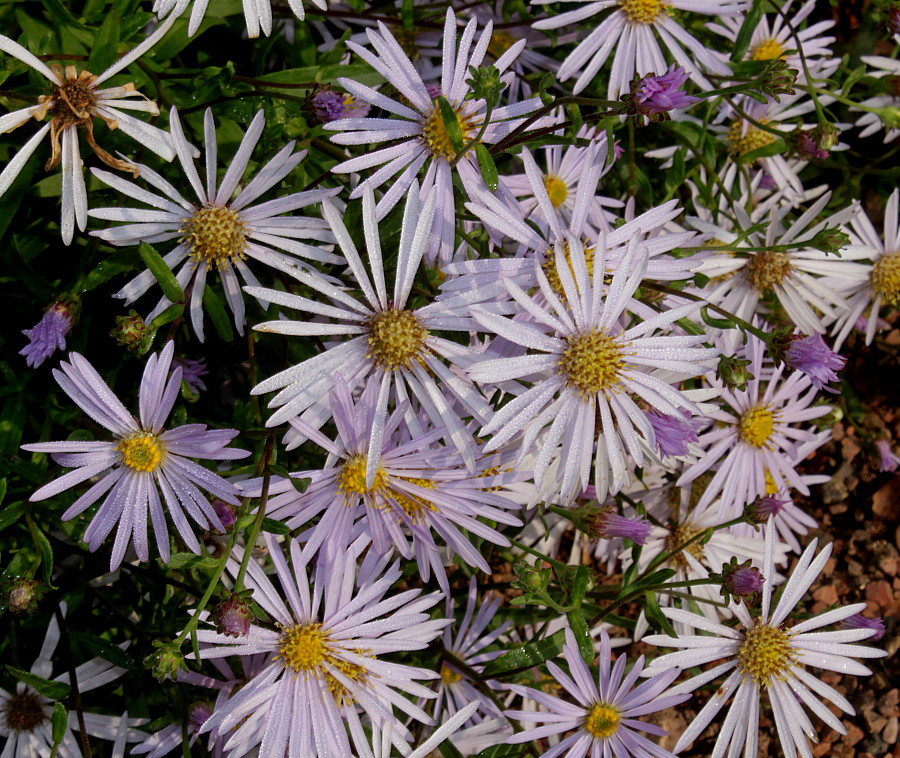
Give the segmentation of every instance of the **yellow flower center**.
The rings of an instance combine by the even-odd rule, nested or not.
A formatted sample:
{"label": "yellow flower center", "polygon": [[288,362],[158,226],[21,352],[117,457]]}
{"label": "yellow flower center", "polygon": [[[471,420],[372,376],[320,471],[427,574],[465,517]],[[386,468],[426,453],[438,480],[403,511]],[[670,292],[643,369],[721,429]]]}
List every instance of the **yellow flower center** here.
{"label": "yellow flower center", "polygon": [[870,275],[870,280],[873,291],[880,296],[884,303],[896,306],[900,300],[900,251],[881,256],[875,263]]}
{"label": "yellow flower center", "polygon": [[22,692],[12,694],[2,708],[3,720],[8,731],[13,733],[26,732],[31,732],[49,720],[40,698],[32,691],[27,689]]}
{"label": "yellow flower center", "polygon": [[[449,136],[439,107],[436,107],[423,124],[423,141],[435,157],[441,157],[449,161],[456,157],[456,150],[453,146]],[[461,107],[453,104],[453,111],[462,136],[463,144],[468,143],[475,134],[475,115],[460,115]]]}
{"label": "yellow flower center", "polygon": [[759,448],[763,447],[773,434],[775,417],[773,413],[767,408],[763,406],[756,406],[744,413],[739,420],[739,434],[741,439],[754,447]]}
{"label": "yellow flower center", "polygon": [[493,58],[498,59],[517,41],[512,35],[504,31],[494,30],[488,46],[488,52]]}
{"label": "yellow flower center", "polygon": [[662,14],[666,12],[666,3],[662,0],[619,0],[619,6],[632,24],[651,24],[659,18]]}
{"label": "yellow flower center", "polygon": [[350,457],[342,466],[338,478],[338,484],[339,490],[345,493],[366,494],[373,492],[383,487],[386,481],[386,474],[381,468],[377,469],[371,489],[366,486],[366,455],[358,454]]}
{"label": "yellow flower center", "polygon": [[422,352],[425,341],[429,334],[427,329],[423,327],[414,313],[406,310],[389,309],[372,316],[368,322],[369,333],[368,340],[369,350],[368,357],[385,370],[394,370],[401,367],[409,368],[411,360],[417,357]]}
{"label": "yellow flower center", "polygon": [[[542,266],[545,275],[552,290],[556,294],[565,302],[566,298],[559,274],[556,265],[555,251],[549,248],[546,252],[546,258]],[[594,248],[584,245],[583,249],[586,267],[589,275],[593,276],[594,268]],[[572,277],[575,278],[574,268],[572,264],[570,247],[567,241],[564,246],[564,254]]]}
{"label": "yellow flower center", "polygon": [[762,42],[753,48],[750,54],[750,60],[757,61],[765,61],[778,59],[785,53],[784,49],[779,42],[775,39],[770,38]]}
{"label": "yellow flower center", "polygon": [[796,655],[790,644],[791,635],[784,630],[763,624],[759,624],[746,632],[745,639],[738,650],[738,665],[743,672],[753,678],[759,686],[766,685],[774,679],[782,679],[796,659]]}
{"label": "yellow flower center", "polygon": [[190,255],[208,267],[214,264],[220,268],[246,258],[246,227],[238,213],[225,206],[203,206],[190,217],[185,220],[181,242],[190,249]]}
{"label": "yellow flower center", "polygon": [[568,345],[562,352],[558,365],[558,372],[565,377],[569,386],[576,388],[584,397],[602,392],[617,384],[624,365],[622,346],[613,338],[601,331],[592,331],[567,338]]}
{"label": "yellow flower center", "polygon": [[[394,499],[414,522],[422,522],[425,511],[437,511],[437,508],[431,503],[397,489],[391,489],[391,493]],[[434,490],[436,489],[436,484],[430,480],[415,478],[402,478],[403,480],[423,488]]]}
{"label": "yellow flower center", "polygon": [[592,708],[590,712],[585,719],[584,727],[594,738],[601,739],[607,738],[616,732],[620,721],[620,713],[618,709],[612,705],[601,702],[597,702]]}
{"label": "yellow flower center", "polygon": [[[90,85],[95,81],[96,77],[88,71],[84,70],[76,74],[75,68],[70,66],[66,70],[65,74],[59,77],[63,80],[63,85],[54,89],[50,96],[39,97],[39,102],[54,100],[54,104],[50,106],[57,129],[61,129],[69,126],[81,126],[92,120],[95,116],[94,110],[97,100],[95,91]],[[58,75],[62,73],[57,65],[55,69]]]}
{"label": "yellow flower center", "polygon": [[445,664],[442,664],[440,673],[442,684],[446,686],[454,684],[462,679],[462,675]]}
{"label": "yellow flower center", "polygon": [[744,268],[745,276],[750,285],[762,293],[770,291],[792,273],[792,264],[788,255],[782,252],[768,251],[762,251],[751,255]]}
{"label": "yellow flower center", "polygon": [[332,654],[329,645],[329,634],[322,629],[322,623],[307,625],[298,625],[285,629],[282,634],[278,656],[283,662],[284,666],[298,672],[321,668],[325,661],[330,659]]}
{"label": "yellow flower center", "polygon": [[139,472],[152,472],[161,464],[165,451],[157,435],[146,432],[137,432],[121,440],[115,449],[121,453],[125,465]]}
{"label": "yellow flower center", "polygon": [[[742,120],[737,120],[730,126],[725,138],[729,152],[734,156],[739,157],[758,149],[765,147],[775,142],[777,136],[772,133],[759,128]],[[767,120],[760,120],[760,124],[766,124]]]}
{"label": "yellow flower center", "polygon": [[764,472],[765,490],[765,495],[768,496],[777,495],[779,491],[779,488],[769,470],[767,468]]}
{"label": "yellow flower center", "polygon": [[[670,524],[670,532],[665,541],[666,551],[673,551],[703,531],[690,522],[685,522],[681,524],[675,523]],[[699,538],[671,557],[671,562],[677,569],[686,570],[690,567],[684,554],[688,553],[699,562],[703,562],[704,558],[703,546]]]}
{"label": "yellow flower center", "polygon": [[551,175],[546,175],[543,179],[544,186],[547,192],[552,205],[555,209],[565,203],[568,196],[568,189],[566,184],[561,178]]}

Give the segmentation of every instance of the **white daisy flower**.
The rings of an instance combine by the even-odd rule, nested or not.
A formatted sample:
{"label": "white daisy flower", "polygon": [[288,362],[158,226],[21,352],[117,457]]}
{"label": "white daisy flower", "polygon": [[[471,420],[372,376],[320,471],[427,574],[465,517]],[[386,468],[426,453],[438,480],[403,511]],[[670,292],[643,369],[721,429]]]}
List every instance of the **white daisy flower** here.
{"label": "white daisy flower", "polygon": [[[589,33],[565,59],[558,73],[560,81],[578,76],[573,92],[578,95],[592,80],[615,49],[606,96],[610,101],[629,91],[629,85],[634,75],[664,74],[668,67],[656,34],[676,62],[688,72],[692,81],[704,89],[714,88],[702,71],[727,76],[732,70],[703,43],[696,39],[669,15],[671,9],[718,16],[736,16],[746,9],[747,3],[742,0],[725,0],[717,3],[706,0],[593,0],[572,11],[568,11],[533,23],[534,28],[541,30],[566,28],[610,9],[615,9]],[[532,0],[532,5],[545,5],[555,0]],[[563,2],[584,2],[584,0],[563,0]]]}
{"label": "white daisy flower", "polygon": [[[248,257],[285,273],[313,268],[297,257],[324,263],[344,263],[344,259],[300,240],[331,243],[334,239],[323,219],[282,215],[315,204],[340,192],[337,188],[295,193],[262,203],[252,204],[284,179],[305,157],[306,151],[294,152],[293,141],[280,150],[243,188],[238,187],[265,126],[263,111],[256,113],[225,175],[217,185],[217,145],[212,112],[207,108],[204,119],[205,155],[205,182],[201,180],[192,155],[194,149],[186,139],[176,108],[170,111],[170,126],[178,158],[186,179],[198,199],[194,203],[184,198],[177,189],[147,166],[139,166],[143,178],[158,192],[151,192],[108,172],[93,170],[94,174],[106,184],[151,208],[98,207],[88,212],[91,217],[124,223],[91,233],[115,246],[133,246],[143,242],[155,244],[177,240],[177,245],[162,258],[171,269],[179,268],[175,277],[184,291],[190,286],[190,320],[197,338],[204,340],[202,305],[209,273],[217,269],[238,333],[243,334],[245,311],[240,279],[255,288],[261,285],[245,262]],[[115,295],[130,304],[149,290],[157,281],[149,269],[132,280]],[[173,303],[163,296],[146,319],[148,323]]]}
{"label": "white daisy flower", "polygon": [[[885,129],[884,143],[890,143],[900,135],[900,128],[894,127],[886,128],[879,114],[872,110],[868,110],[856,120],[855,126],[862,128],[859,137],[864,138],[875,134],[880,130]],[[900,60],[881,56],[862,56],[862,62],[874,68],[868,75],[878,80],[889,76],[889,81],[894,80],[900,75]],[[878,95],[861,101],[860,105],[870,109],[887,108],[900,109],[900,98],[888,89],[889,94]],[[857,112],[861,109],[850,106],[850,110]]]}
{"label": "white daisy flower", "polygon": [[169,162],[175,155],[169,134],[127,114],[123,109],[159,115],[159,108],[137,91],[132,83],[100,90],[100,85],[137,60],[152,47],[169,31],[178,14],[174,14],[140,44],[99,75],[68,65],[64,71],[58,64],[49,67],[22,46],[7,37],[0,35],[0,50],[26,64],[52,84],[49,94],[40,96],[37,105],[14,111],[0,117],[0,134],[12,131],[33,118],[41,122],[50,113],[52,119],[37,131],[0,172],[0,197],[7,191],[44,138],[49,134],[52,152],[45,168],[49,170],[62,164],[62,207],[61,236],[66,245],[71,244],[76,224],[83,232],[87,221],[87,198],[77,133],[79,128],[84,129],[89,145],[101,160],[114,168],[130,171],[136,176],[139,168],[126,161],[115,158],[97,144],[93,135],[93,123],[96,118],[102,119],[110,129],[118,129]]}
{"label": "white daisy flower", "polygon": [[862,611],[865,602],[829,611],[792,626],[785,625],[788,618],[818,576],[833,551],[831,543],[814,556],[818,540],[813,540],[801,557],[773,610],[772,605],[775,548],[774,529],[767,527],[760,617],[754,619],[743,604],[730,604],[742,628],[728,627],[686,610],[667,608],[661,610],[668,618],[699,630],[697,634],[679,636],[655,635],[645,638],[645,643],[681,649],[654,659],[645,671],[644,676],[665,673],[674,666],[684,669],[719,662],[713,667],[670,689],[671,693],[688,693],[727,674],[726,678],[679,739],[674,749],[676,753],[690,745],[715,718],[729,699],[733,702],[721,725],[712,757],[758,754],[759,711],[763,690],[768,697],[784,755],[812,758],[808,740],[817,741],[815,729],[803,705],[840,734],[847,734],[842,722],[816,696],[824,698],[851,715],[856,712],[844,696],[806,670],[807,666],[858,676],[873,673],[853,658],[883,658],[886,652],[865,646],[848,644],[872,637],[875,629],[820,630]]}
{"label": "white daisy flower", "polygon": [[[242,0],[243,10],[249,39],[259,38],[260,31],[267,36],[271,35],[273,20],[271,0]],[[175,17],[180,16],[189,5],[193,4],[188,27],[188,36],[193,36],[197,31],[206,13],[210,0],[155,0],[152,10],[161,18],[171,13]],[[305,20],[305,10],[302,0],[287,0],[288,5],[299,20]],[[310,0],[317,9],[324,11],[328,9],[328,0]]]}
{"label": "white daisy flower", "polygon": [[468,369],[475,381],[486,384],[522,379],[532,380],[533,386],[502,407],[481,431],[493,435],[484,450],[493,451],[524,430],[523,452],[529,450],[547,426],[535,464],[535,482],[540,488],[549,465],[562,443],[557,489],[564,504],[570,502],[587,487],[592,460],[597,494],[618,492],[628,479],[629,455],[637,467],[644,464],[644,446],[654,447],[654,430],[633,396],[669,415],[678,415],[682,408],[697,414],[697,406],[671,385],[679,380],[703,373],[717,350],[699,347],[703,336],[655,336],[697,309],[696,302],[660,312],[641,313],[647,318],[623,329],[622,320],[647,269],[648,259],[645,246],[632,238],[626,254],[606,286],[606,246],[602,236],[595,252],[593,273],[589,272],[581,240],[569,238],[569,260],[558,243],[555,253],[556,267],[566,300],[560,300],[538,262],[533,265],[544,304],[540,304],[509,280],[506,284],[512,297],[534,319],[533,323],[506,319],[473,307],[473,316],[483,328],[519,345],[541,351],[527,356],[484,360]]}

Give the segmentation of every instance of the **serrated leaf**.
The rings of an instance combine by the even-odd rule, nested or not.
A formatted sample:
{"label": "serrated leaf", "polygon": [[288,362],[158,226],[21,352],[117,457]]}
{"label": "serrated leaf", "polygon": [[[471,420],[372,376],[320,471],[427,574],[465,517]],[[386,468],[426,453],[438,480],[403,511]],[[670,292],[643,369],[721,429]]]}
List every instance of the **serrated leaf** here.
{"label": "serrated leaf", "polygon": [[222,301],[210,286],[204,288],[203,298],[203,302],[206,312],[209,316],[218,335],[224,342],[231,342],[233,339],[233,332],[230,318],[226,311]]}
{"label": "serrated leaf", "polygon": [[485,677],[495,677],[511,671],[531,668],[558,656],[562,651],[565,641],[564,630],[560,630],[548,638],[516,647],[487,664],[484,669],[483,673]]}
{"label": "serrated leaf", "polygon": [[177,553],[170,556],[168,567],[174,569],[209,569],[216,568],[219,564],[219,560],[210,556],[200,556],[189,553]]}
{"label": "serrated leaf", "polygon": [[6,668],[17,680],[26,684],[39,693],[52,700],[56,701],[61,700],[68,696],[70,689],[69,683],[47,680],[30,673],[30,672],[7,665]]}
{"label": "serrated leaf", "polygon": [[139,244],[139,253],[143,261],[159,284],[165,296],[173,303],[182,303],[184,299],[184,293],[173,272],[154,248],[144,241]]}

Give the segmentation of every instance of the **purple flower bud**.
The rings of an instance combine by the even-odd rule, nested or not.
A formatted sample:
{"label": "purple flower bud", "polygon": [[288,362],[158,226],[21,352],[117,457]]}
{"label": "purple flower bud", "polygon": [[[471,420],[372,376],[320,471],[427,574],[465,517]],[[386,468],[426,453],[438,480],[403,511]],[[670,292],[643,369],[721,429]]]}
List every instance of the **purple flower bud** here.
{"label": "purple flower bud", "polygon": [[181,367],[182,371],[182,380],[186,382],[190,390],[195,394],[199,394],[200,391],[205,391],[207,388],[201,377],[205,376],[209,373],[205,363],[202,359],[197,360],[187,358],[175,357],[172,361],[170,375],[176,367]]}
{"label": "purple flower bud", "polygon": [[641,79],[634,93],[634,105],[639,113],[648,116],[654,116],[674,110],[686,108],[700,101],[700,99],[686,94],[680,89],[690,76],[682,67],[672,64],[665,74],[658,76],[648,76]]}
{"label": "purple flower bud", "polygon": [[213,617],[218,633],[226,636],[235,637],[246,636],[249,632],[253,615],[246,601],[238,593],[232,593],[228,599],[216,607],[213,612]]}
{"label": "purple flower bud", "polygon": [[25,356],[27,365],[33,368],[37,368],[58,349],[64,350],[66,346],[65,338],[73,326],[76,309],[75,301],[69,300],[61,300],[53,303],[45,312],[43,316],[34,328],[21,331],[29,340],[29,344],[18,353]]}
{"label": "purple flower bud", "polygon": [[885,632],[885,624],[883,618],[869,618],[865,617],[861,614],[854,614],[840,622],[841,629],[870,629],[875,630],[875,634],[868,638],[869,641],[876,641],[882,638]]}
{"label": "purple flower bud", "polygon": [[640,545],[645,544],[651,530],[651,524],[644,517],[624,517],[617,514],[610,507],[606,507],[593,515],[589,520],[589,532],[592,536],[607,539],[618,537],[629,539]]}
{"label": "purple flower bud", "polygon": [[369,103],[359,100],[351,95],[336,92],[326,87],[317,90],[311,97],[310,106],[316,118],[323,124],[345,118],[366,116],[370,108]]}
{"label": "purple flower bud", "polygon": [[212,715],[214,708],[213,702],[206,700],[200,700],[192,703],[188,708],[188,729],[190,733],[197,734],[205,723]]}
{"label": "purple flower bud", "polygon": [[745,510],[745,515],[752,521],[756,523],[763,524],[768,522],[770,516],[777,517],[787,503],[791,503],[790,499],[785,499],[779,498],[773,495],[766,495],[756,499],[755,501],[749,504]]}
{"label": "purple flower bud", "polygon": [[900,464],[900,458],[893,452],[890,441],[885,439],[875,441],[880,457],[879,470],[883,472],[895,472]]}
{"label": "purple flower bud", "polygon": [[218,499],[214,499],[211,504],[216,514],[219,518],[225,528],[226,532],[230,531],[236,522],[237,518],[236,510],[233,506]]}
{"label": "purple flower bud", "polygon": [[826,159],[829,155],[828,151],[820,148],[813,139],[810,132],[800,129],[798,129],[791,133],[789,140],[793,149],[799,158],[806,159],[814,158],[817,159]]}
{"label": "purple flower bud", "polygon": [[698,432],[703,420],[691,418],[690,413],[682,409],[682,414],[681,418],[660,413],[655,410],[645,414],[655,433],[657,445],[661,455],[665,457],[687,455],[689,451],[689,443],[698,443]]}
{"label": "purple flower bud", "polygon": [[761,591],[763,584],[763,578],[760,571],[756,568],[746,565],[741,565],[726,574],[724,581],[725,586],[731,595],[738,597],[749,597]]}
{"label": "purple flower bud", "polygon": [[781,355],[786,364],[792,369],[800,371],[809,376],[813,385],[820,390],[824,389],[829,392],[835,393],[838,391],[826,386],[828,382],[839,380],[836,371],[842,370],[846,363],[846,359],[833,351],[826,345],[820,334],[810,335],[794,335]]}

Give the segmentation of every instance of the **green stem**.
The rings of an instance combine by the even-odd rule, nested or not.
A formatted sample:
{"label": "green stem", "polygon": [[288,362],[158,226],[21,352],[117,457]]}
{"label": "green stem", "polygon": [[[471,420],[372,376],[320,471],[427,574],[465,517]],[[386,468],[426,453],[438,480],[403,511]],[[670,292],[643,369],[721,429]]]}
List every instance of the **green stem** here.
{"label": "green stem", "polygon": [[264,521],[271,476],[271,458],[274,446],[275,438],[274,431],[268,435],[263,455],[263,463],[264,467],[262,491],[256,517],[253,523],[249,536],[245,542],[245,547],[239,570],[235,580],[234,592],[241,592],[244,578],[251,558],[253,547],[256,543]]}

